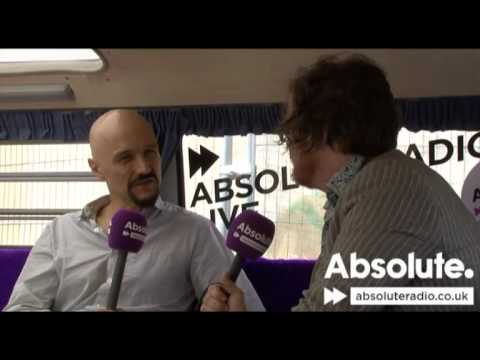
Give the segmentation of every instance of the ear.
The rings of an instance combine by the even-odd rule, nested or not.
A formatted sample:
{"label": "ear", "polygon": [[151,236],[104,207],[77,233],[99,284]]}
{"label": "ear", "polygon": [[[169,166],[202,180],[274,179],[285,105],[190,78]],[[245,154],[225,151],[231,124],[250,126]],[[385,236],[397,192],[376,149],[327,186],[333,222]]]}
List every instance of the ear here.
{"label": "ear", "polygon": [[88,158],[88,163],[92,172],[98,180],[104,181],[105,179],[105,177],[101,174],[99,170],[99,166],[97,162],[93,159]]}

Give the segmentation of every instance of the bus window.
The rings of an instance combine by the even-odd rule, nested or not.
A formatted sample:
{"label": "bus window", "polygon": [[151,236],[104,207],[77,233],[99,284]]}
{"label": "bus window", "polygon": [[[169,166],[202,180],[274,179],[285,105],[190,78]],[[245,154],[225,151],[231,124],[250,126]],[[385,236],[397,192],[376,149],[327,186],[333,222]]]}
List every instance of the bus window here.
{"label": "bus window", "polygon": [[[258,135],[215,137],[203,137],[192,135],[183,138],[183,157],[185,184],[185,207],[212,220],[222,233],[226,234],[229,224],[243,209],[250,208],[270,218],[276,225],[276,235],[275,240],[267,251],[264,257],[277,259],[304,258],[316,258],[320,252],[321,244],[321,230],[323,226],[324,206],[326,199],[324,193],[297,186],[291,178],[291,164],[285,148],[277,144],[277,137],[273,135]],[[480,157],[480,131],[410,132],[404,128],[399,132],[397,148],[411,157],[423,161],[436,171],[449,183],[459,196],[465,177],[478,162]]]}

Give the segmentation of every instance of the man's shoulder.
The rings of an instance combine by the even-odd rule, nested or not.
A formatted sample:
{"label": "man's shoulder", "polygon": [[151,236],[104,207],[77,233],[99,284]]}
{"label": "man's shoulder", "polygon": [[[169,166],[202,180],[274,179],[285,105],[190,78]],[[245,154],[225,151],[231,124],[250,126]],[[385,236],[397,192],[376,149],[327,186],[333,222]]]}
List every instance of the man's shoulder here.
{"label": "man's shoulder", "polygon": [[[360,171],[354,178],[347,188],[343,197],[343,201],[349,209],[353,203],[360,201],[377,202],[381,203],[390,202],[393,206],[397,206],[401,201],[404,206],[418,206],[419,201],[434,202],[438,192],[448,194],[453,191],[441,176],[420,161],[409,157],[397,150],[394,150],[371,159]],[[403,201],[407,195],[417,201],[407,202]]]}
{"label": "man's shoulder", "polygon": [[378,171],[379,169],[383,169],[386,171],[392,171],[392,172],[401,170],[404,171],[414,171],[416,172],[420,170],[427,171],[429,170],[429,167],[427,166],[420,160],[412,158],[403,153],[399,150],[395,149],[387,152],[375,157],[368,161],[364,168],[365,172],[374,171]]}
{"label": "man's shoulder", "polygon": [[70,212],[59,216],[52,220],[52,223],[61,224],[70,224],[73,222],[77,222],[81,219],[82,215],[82,211],[81,210],[77,210],[77,211]]}
{"label": "man's shoulder", "polygon": [[368,162],[352,181],[345,193],[343,201],[347,209],[357,202],[368,202],[369,211],[384,211],[386,205],[393,207],[401,206],[404,212],[416,212],[427,205],[437,209],[449,206],[458,206],[460,201],[452,187],[436,172],[419,160],[411,158],[397,150],[393,150],[377,157]]}
{"label": "man's shoulder", "polygon": [[378,188],[387,187],[391,189],[398,187],[404,188],[406,185],[410,188],[413,184],[416,188],[424,190],[429,187],[432,183],[444,183],[440,175],[426,165],[420,160],[414,159],[409,157],[398,150],[393,150],[369,160],[356,177],[354,184],[362,187],[368,184],[372,187]]}
{"label": "man's shoulder", "polygon": [[165,215],[169,215],[174,217],[179,220],[182,220],[189,223],[203,225],[208,225],[210,222],[210,220],[201,215],[194,212],[178,205],[163,201],[162,207],[162,211]]}
{"label": "man's shoulder", "polygon": [[[164,204],[162,211],[162,216],[159,217],[159,221],[163,224],[168,224],[169,229],[174,229],[184,239],[193,244],[201,243],[201,244],[206,245],[207,243],[212,244],[210,240],[215,239],[214,243],[221,238],[219,233],[214,224],[211,220],[199,214],[195,213],[180,206],[168,203],[170,204]],[[208,245],[205,249],[209,248]]]}
{"label": "man's shoulder", "polygon": [[78,227],[78,225],[82,219],[82,214],[81,209],[77,211],[70,212],[56,217],[49,222],[46,226],[45,231],[49,231],[57,234],[66,231],[72,233],[73,229]]}

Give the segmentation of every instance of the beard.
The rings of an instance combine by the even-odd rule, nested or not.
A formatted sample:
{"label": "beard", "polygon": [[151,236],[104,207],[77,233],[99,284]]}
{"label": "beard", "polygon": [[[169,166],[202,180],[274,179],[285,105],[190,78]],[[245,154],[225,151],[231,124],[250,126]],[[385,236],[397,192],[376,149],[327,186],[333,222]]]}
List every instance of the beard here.
{"label": "beard", "polygon": [[[159,180],[155,174],[152,173],[147,175],[140,177],[129,183],[128,188],[128,195],[129,197],[135,205],[141,208],[151,207],[155,205],[156,202],[159,195]],[[153,181],[156,185],[155,189],[149,196],[140,198],[133,192],[133,188],[137,185],[147,181]]]}

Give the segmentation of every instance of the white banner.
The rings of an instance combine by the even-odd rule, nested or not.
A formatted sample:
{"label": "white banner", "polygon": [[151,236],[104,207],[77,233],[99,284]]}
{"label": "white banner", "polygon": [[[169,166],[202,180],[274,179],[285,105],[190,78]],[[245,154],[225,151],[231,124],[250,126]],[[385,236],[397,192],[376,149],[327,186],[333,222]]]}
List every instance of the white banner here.
{"label": "white banner", "polygon": [[353,305],[474,305],[474,291],[473,287],[352,287],[350,290],[350,304]]}

